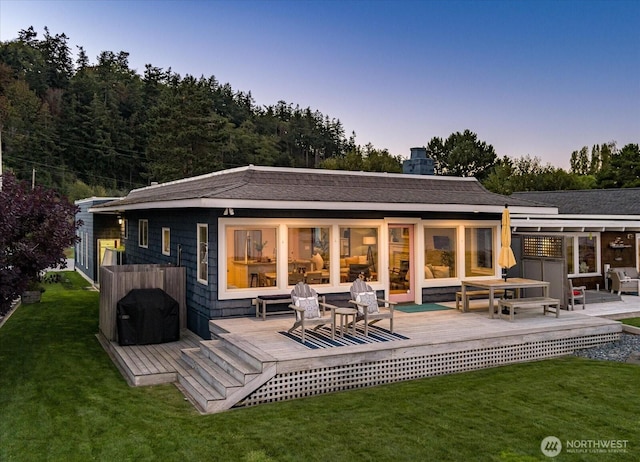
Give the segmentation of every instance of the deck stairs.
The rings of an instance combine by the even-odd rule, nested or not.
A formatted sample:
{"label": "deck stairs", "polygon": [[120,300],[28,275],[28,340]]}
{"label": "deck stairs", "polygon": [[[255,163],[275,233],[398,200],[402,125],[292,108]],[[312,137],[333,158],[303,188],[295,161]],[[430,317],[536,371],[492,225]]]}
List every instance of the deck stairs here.
{"label": "deck stairs", "polygon": [[210,414],[230,409],[276,375],[276,359],[265,353],[236,335],[232,334],[221,334],[217,340],[204,340],[200,342],[200,347],[182,349],[180,359],[186,366],[178,376],[178,381],[187,396],[202,413]]}

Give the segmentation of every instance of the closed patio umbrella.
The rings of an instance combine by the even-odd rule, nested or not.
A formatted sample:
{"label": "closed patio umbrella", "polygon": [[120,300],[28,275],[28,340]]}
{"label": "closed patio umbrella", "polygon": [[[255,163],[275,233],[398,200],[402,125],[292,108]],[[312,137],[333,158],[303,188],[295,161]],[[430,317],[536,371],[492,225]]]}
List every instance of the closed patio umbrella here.
{"label": "closed patio umbrella", "polygon": [[501,247],[499,255],[498,264],[502,267],[505,281],[507,280],[507,269],[513,267],[516,263],[515,257],[511,247],[511,235],[510,214],[506,203],[503,211],[501,224],[502,228],[501,233]]}

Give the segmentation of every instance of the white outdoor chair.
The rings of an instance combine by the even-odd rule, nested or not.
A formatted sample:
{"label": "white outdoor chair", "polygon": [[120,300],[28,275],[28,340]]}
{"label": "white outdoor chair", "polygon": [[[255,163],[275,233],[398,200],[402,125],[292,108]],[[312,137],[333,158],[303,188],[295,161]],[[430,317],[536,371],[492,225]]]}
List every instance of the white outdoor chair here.
{"label": "white outdoor chair", "polygon": [[396,303],[388,300],[378,299],[374,290],[366,282],[363,277],[358,277],[353,283],[350,290],[351,298],[349,302],[357,308],[358,312],[355,322],[364,321],[364,330],[365,336],[368,336],[368,327],[384,319],[389,319],[390,330],[393,334],[393,325],[394,307]]}
{"label": "white outdoor chair", "polygon": [[[288,306],[295,311],[295,321],[293,326],[287,331],[290,333],[300,326],[301,332],[301,339],[303,343],[305,339],[305,330],[312,328],[315,330],[325,325],[331,325],[332,339],[335,339],[335,331],[333,311],[337,307],[325,303],[324,296],[320,302],[317,292],[304,282],[298,282],[294,287],[291,293],[292,303]],[[325,315],[326,308],[329,308],[332,312],[328,318]]]}

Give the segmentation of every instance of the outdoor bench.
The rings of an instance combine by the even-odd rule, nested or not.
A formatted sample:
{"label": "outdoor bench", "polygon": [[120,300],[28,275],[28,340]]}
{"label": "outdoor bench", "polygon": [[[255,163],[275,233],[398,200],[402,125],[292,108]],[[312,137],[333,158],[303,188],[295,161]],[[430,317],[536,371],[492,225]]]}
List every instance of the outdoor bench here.
{"label": "outdoor bench", "polygon": [[502,308],[509,308],[509,320],[513,321],[514,310],[517,308],[543,307],[543,315],[546,315],[547,311],[554,311],[555,309],[556,318],[559,318],[560,308],[560,301],[561,300],[547,297],[529,297],[525,298],[503,299],[499,300],[498,312],[501,319],[502,315]]}
{"label": "outdoor bench", "polygon": [[[284,294],[280,295],[267,295],[259,296],[253,300],[256,310],[256,318],[261,316],[264,321],[267,314],[280,314],[289,312],[292,312],[288,306],[291,301],[291,294]],[[267,312],[267,306],[273,304],[286,304],[287,308],[283,310],[273,311]]]}
{"label": "outdoor bench", "polygon": [[[471,298],[484,297],[488,297],[490,294],[489,290],[467,290],[465,295],[466,297],[465,303],[462,305],[467,307],[469,306],[469,302]],[[456,297],[456,309],[460,311],[460,304],[462,296],[462,291],[457,291],[455,295]],[[498,290],[494,291],[494,296],[504,296],[506,290]]]}

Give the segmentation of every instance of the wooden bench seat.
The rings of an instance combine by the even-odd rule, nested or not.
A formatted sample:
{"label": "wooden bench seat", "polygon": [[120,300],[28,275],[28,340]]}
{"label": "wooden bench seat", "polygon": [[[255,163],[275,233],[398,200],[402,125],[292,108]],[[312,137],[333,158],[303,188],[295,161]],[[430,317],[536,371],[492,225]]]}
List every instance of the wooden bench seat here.
{"label": "wooden bench seat", "polygon": [[[469,306],[469,302],[471,298],[488,297],[490,293],[489,290],[467,290],[465,296],[467,297],[463,306]],[[462,297],[462,291],[456,291],[456,309],[459,310],[461,309],[460,304]],[[494,290],[494,296],[504,296],[506,290]]]}
{"label": "wooden bench seat", "polygon": [[267,314],[291,313],[292,311],[288,306],[291,301],[291,294],[283,294],[281,295],[274,295],[260,296],[254,299],[253,303],[256,309],[256,318],[261,316],[264,321],[266,319],[267,311],[267,305],[276,304],[281,304],[286,305],[286,309],[278,311],[272,311]]}
{"label": "wooden bench seat", "polygon": [[509,320],[514,321],[514,310],[517,308],[543,307],[543,315],[546,315],[547,311],[553,312],[555,309],[556,318],[559,318],[560,308],[560,301],[561,300],[547,297],[528,297],[526,298],[500,299],[498,303],[498,308],[499,317],[502,318],[502,308],[509,308]]}
{"label": "wooden bench seat", "polygon": [[[256,310],[256,317],[261,317],[265,320],[267,314],[278,314],[293,313],[293,311],[288,307],[291,302],[291,294],[283,294],[281,295],[273,295],[259,296],[253,300]],[[286,309],[275,311],[267,311],[267,306],[273,304],[279,304],[286,305]],[[325,302],[325,296],[319,296],[320,302]]]}

